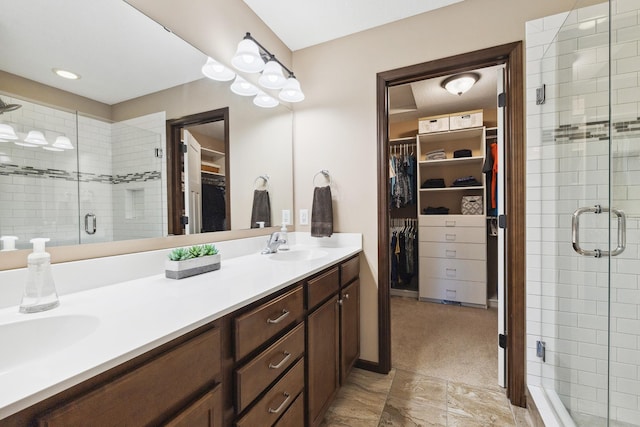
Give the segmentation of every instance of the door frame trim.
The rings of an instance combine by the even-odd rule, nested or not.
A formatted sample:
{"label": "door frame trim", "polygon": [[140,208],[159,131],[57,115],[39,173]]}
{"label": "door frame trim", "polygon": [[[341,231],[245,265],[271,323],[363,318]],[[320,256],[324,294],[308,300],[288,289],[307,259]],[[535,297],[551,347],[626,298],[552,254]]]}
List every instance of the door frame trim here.
{"label": "door frame trim", "polygon": [[505,160],[509,166],[505,178],[507,227],[505,231],[506,272],[505,277],[505,309],[507,338],[507,367],[506,388],[507,396],[513,405],[524,407],[526,403],[525,390],[525,250],[525,201],[524,88],[523,41],[518,41],[485,49],[388,71],[377,74],[377,123],[378,251],[378,363],[365,363],[367,368],[386,374],[391,370],[391,335],[389,265],[389,222],[388,207],[390,202],[388,194],[388,87],[494,65],[505,64],[506,109],[505,114]]}

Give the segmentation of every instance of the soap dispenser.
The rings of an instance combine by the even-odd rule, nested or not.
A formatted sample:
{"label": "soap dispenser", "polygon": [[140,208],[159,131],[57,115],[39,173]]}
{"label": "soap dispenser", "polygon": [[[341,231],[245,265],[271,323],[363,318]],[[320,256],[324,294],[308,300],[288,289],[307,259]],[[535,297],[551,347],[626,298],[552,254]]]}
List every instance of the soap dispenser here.
{"label": "soap dispenser", "polygon": [[27,278],[23,296],[19,311],[22,313],[33,313],[48,310],[58,306],[59,302],[51,270],[50,255],[45,250],[45,243],[50,240],[47,238],[36,238],[29,240],[33,245],[33,252],[27,257]]}
{"label": "soap dispenser", "polygon": [[285,251],[289,250],[288,239],[288,233],[287,229],[286,224],[287,223],[283,222],[279,233],[279,240],[281,240],[284,242],[279,245],[278,250],[281,251]]}
{"label": "soap dispenser", "polygon": [[15,242],[18,240],[18,236],[0,236],[0,241],[2,241],[2,250],[0,250],[1,251],[11,251],[16,250],[15,246]]}

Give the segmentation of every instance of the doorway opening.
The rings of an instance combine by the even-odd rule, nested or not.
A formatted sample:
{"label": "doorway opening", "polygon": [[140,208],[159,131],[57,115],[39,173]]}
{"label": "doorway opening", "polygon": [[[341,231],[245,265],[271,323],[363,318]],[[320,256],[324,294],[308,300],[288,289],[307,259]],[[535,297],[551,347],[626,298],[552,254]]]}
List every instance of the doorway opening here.
{"label": "doorway opening", "polygon": [[524,282],[525,276],[524,263],[524,163],[522,42],[504,45],[377,74],[378,128],[378,259],[379,273],[378,282],[379,360],[375,370],[387,373],[391,368],[391,330],[390,291],[391,274],[389,249],[391,240],[389,207],[391,202],[389,192],[390,169],[389,164],[390,137],[389,130],[389,89],[401,85],[496,66],[504,66],[504,102],[505,106],[504,121],[504,163],[510,165],[505,172],[505,215],[503,219],[505,230],[505,287],[505,314],[506,382],[507,396],[514,405],[525,406],[524,359],[525,350],[524,331]]}
{"label": "doorway opening", "polygon": [[175,235],[230,230],[230,196],[227,191],[230,187],[229,124],[229,108],[222,108],[167,121],[167,183],[168,205],[168,234]]}

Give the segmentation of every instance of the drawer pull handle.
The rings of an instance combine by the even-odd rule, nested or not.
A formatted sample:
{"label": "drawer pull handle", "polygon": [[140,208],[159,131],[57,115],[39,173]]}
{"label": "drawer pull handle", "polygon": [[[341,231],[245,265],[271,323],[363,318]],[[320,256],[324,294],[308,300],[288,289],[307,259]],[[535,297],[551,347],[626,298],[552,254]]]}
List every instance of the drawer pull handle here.
{"label": "drawer pull handle", "polygon": [[451,258],[455,258],[457,254],[456,250],[446,250],[446,256]]}
{"label": "drawer pull handle", "polygon": [[451,268],[447,268],[446,271],[446,275],[449,277],[455,277],[456,275],[456,269]]}
{"label": "drawer pull handle", "polygon": [[456,234],[445,234],[445,239],[448,241],[455,241],[456,239]]}
{"label": "drawer pull handle", "polygon": [[455,227],[456,223],[456,221],[445,221],[445,226],[448,227]]}
{"label": "drawer pull handle", "polygon": [[273,365],[271,362],[268,367],[271,369],[278,369],[282,367],[290,358],[291,357],[291,353],[284,351],[283,353],[285,357],[278,363],[279,364]]}
{"label": "drawer pull handle", "polygon": [[282,313],[278,318],[274,319],[268,318],[267,321],[268,324],[277,324],[279,323],[287,317],[290,313],[290,312],[283,308]]}
{"label": "drawer pull handle", "polygon": [[345,295],[344,293],[344,298],[347,299],[349,299],[349,295],[347,292]]}
{"label": "drawer pull handle", "polygon": [[270,407],[268,408],[268,412],[273,414],[277,414],[278,413],[283,409],[290,399],[290,394],[286,392],[283,392],[283,394],[286,398],[285,399],[278,407],[279,408],[274,409]]}

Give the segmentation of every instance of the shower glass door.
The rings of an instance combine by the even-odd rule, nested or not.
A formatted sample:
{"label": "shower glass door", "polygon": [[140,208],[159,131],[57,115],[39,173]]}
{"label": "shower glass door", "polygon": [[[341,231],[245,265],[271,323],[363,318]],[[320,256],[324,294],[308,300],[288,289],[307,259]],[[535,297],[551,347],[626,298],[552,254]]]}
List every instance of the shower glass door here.
{"label": "shower glass door", "polygon": [[540,86],[536,94],[538,105],[529,104],[528,108],[537,112],[537,131],[529,124],[527,233],[528,237],[528,309],[528,383],[539,387],[561,425],[596,426],[640,426],[640,261],[638,255],[638,219],[640,215],[640,99],[639,0],[613,0],[605,3],[582,2],[566,16],[553,41],[546,46],[540,62]]}

